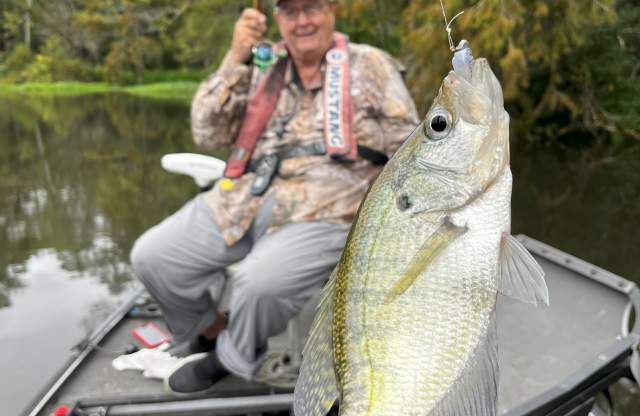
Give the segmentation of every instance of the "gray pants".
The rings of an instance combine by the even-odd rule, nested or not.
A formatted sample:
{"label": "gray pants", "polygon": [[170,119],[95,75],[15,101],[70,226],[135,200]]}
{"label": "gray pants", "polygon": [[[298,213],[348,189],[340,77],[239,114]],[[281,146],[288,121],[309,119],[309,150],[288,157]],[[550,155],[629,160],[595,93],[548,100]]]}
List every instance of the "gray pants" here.
{"label": "gray pants", "polygon": [[250,380],[261,363],[260,351],[264,351],[268,337],[282,332],[289,321],[322,286],[337,262],[345,242],[349,226],[319,222],[298,223],[286,225],[271,234],[266,234],[272,204],[266,202],[258,213],[248,233],[237,243],[230,247],[226,246],[219,232],[211,210],[206,204],[202,193],[177,212],[143,234],[136,242],[131,253],[131,261],[134,271],[160,306],[175,340],[179,342],[194,338],[215,321],[218,307],[207,289],[225,277],[224,268],[242,260],[231,282],[232,288],[229,306],[229,324],[217,338],[216,351],[220,360],[230,372]]}

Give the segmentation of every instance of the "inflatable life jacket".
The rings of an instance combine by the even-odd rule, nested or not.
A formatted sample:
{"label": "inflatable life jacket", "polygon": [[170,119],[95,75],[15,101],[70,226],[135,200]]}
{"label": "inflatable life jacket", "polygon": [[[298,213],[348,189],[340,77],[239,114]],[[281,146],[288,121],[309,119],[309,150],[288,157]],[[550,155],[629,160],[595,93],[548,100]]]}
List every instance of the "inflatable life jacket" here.
{"label": "inflatable life jacket", "polygon": [[[334,33],[334,47],[326,53],[326,65],[323,89],[324,121],[324,133],[326,153],[335,160],[346,162],[355,161],[362,146],[357,145],[353,129],[353,117],[350,90],[350,74],[348,48],[348,37],[340,33]],[[245,116],[226,167],[225,176],[229,178],[238,178],[246,172],[252,155],[257,143],[275,110],[282,90],[285,84],[285,75],[288,58],[283,58],[278,60],[261,81],[247,105]],[[372,149],[366,149],[365,153],[380,153]],[[374,156],[380,159],[381,153]],[[283,48],[282,43],[276,47]]]}

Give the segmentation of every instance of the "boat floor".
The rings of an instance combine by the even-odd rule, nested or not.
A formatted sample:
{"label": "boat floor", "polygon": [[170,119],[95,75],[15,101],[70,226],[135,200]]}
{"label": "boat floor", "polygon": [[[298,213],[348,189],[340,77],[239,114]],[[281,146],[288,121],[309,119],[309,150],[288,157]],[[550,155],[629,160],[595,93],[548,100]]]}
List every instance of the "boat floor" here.
{"label": "boat floor", "polygon": [[[536,259],[545,271],[551,306],[537,308],[499,296],[497,316],[498,320],[499,354],[501,372],[500,381],[499,414],[505,414],[555,386],[601,356],[620,336],[621,322],[629,299],[624,293],[598,281],[572,267],[575,258],[568,256],[551,260],[540,256],[540,250],[547,250],[544,245],[539,245]],[[101,342],[99,350],[92,352],[71,378],[59,391],[52,402],[70,404],[81,398],[85,400],[137,396],[152,396],[154,400],[185,399],[185,395],[175,396],[166,391],[161,381],[146,379],[138,371],[115,371],[110,364],[115,355],[108,351],[122,351],[126,345],[135,342],[128,331],[144,321],[127,317]],[[189,398],[258,395],[273,393],[274,389],[262,384],[248,383],[230,375],[204,394]],[[287,349],[288,336],[283,334],[270,340],[270,351]],[[313,315],[307,311],[300,319],[306,321],[300,327],[307,328]],[[592,268],[591,275],[608,273],[600,269]],[[51,411],[51,406],[41,414],[45,415]]]}

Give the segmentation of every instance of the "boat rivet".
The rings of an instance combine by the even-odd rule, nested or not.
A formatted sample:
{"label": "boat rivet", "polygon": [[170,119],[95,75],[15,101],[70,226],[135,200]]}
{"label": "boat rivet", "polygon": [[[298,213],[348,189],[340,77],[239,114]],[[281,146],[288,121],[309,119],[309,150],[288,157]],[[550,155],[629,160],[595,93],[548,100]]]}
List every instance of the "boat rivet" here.
{"label": "boat rivet", "polygon": [[591,275],[595,275],[599,272],[595,269],[592,269],[590,272]]}

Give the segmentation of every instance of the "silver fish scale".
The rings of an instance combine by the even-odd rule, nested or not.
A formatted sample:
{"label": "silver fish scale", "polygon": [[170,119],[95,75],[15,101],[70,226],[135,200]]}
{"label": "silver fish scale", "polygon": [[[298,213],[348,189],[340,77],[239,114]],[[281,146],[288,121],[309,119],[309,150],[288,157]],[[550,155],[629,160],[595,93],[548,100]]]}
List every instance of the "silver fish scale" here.
{"label": "silver fish scale", "polygon": [[[496,291],[495,277],[500,234],[509,228],[509,218],[511,179],[508,170],[487,193],[460,212],[418,215],[400,211],[395,202],[395,195],[382,185],[391,178],[380,177],[377,183],[376,197],[363,207],[359,220],[361,226],[377,231],[372,239],[358,236],[371,236],[371,232],[360,234],[357,229],[352,242],[358,246],[355,251],[368,254],[368,260],[359,259],[348,264],[350,277],[347,294],[348,370],[341,378],[344,407],[340,415],[426,415],[447,394],[473,358],[473,354],[487,330],[495,307]],[[386,295],[405,272],[411,260],[405,253],[417,253],[426,236],[431,236],[442,222],[444,215],[449,215],[455,224],[466,225],[470,229],[442,253],[436,259],[409,289],[391,304],[385,304]]]}

